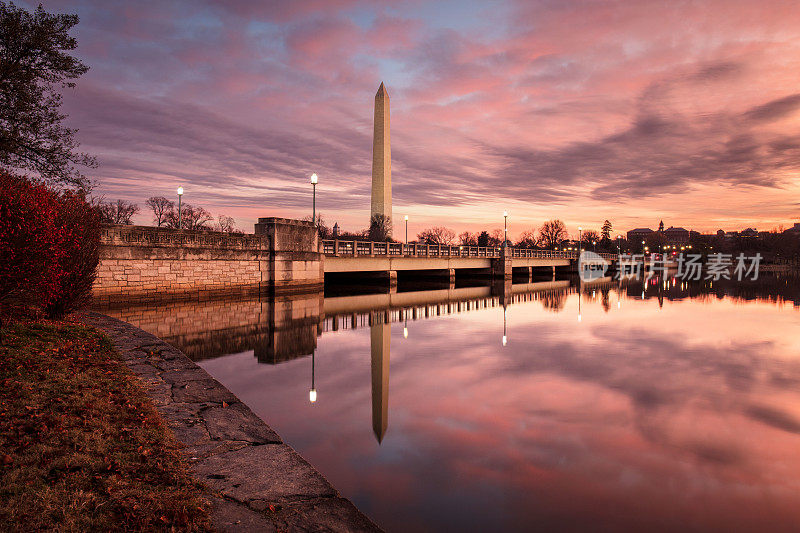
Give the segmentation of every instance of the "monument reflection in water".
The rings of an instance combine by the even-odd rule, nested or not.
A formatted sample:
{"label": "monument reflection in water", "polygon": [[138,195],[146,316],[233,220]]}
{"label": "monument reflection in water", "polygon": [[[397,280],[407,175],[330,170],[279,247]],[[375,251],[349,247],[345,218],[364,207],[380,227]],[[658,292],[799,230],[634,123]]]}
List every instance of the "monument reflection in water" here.
{"label": "monument reflection in water", "polygon": [[418,291],[352,296],[303,296],[290,299],[176,303],[157,306],[105,310],[177,345],[235,393],[378,524],[391,531],[488,530],[795,530],[800,516],[800,286],[795,278],[763,278],[755,283],[710,282],[691,284],[672,279],[622,284],[609,281],[581,286],[569,281]]}

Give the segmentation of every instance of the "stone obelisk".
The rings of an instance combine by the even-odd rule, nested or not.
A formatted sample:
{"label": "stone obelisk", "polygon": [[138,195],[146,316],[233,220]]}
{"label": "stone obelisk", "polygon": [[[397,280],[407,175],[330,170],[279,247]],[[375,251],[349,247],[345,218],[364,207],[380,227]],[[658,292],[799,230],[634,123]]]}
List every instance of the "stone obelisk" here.
{"label": "stone obelisk", "polygon": [[371,217],[378,214],[392,219],[391,172],[390,125],[390,105],[388,93],[382,82],[375,96],[374,125],[372,175]]}

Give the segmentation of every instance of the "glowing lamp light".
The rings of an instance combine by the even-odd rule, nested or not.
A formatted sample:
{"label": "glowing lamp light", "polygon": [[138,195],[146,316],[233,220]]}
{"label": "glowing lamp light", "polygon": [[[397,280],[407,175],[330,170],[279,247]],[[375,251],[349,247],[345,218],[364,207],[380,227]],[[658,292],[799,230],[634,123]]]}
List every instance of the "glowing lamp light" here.
{"label": "glowing lamp light", "polygon": [[317,392],[316,390],[312,388],[309,392],[309,401],[312,403],[316,402],[317,398]]}
{"label": "glowing lamp light", "polygon": [[184,189],[181,185],[177,190],[177,193],[179,196],[184,194]]}
{"label": "glowing lamp light", "polygon": [[407,327],[404,327],[403,330],[403,336],[404,338],[408,338],[408,331]]}
{"label": "glowing lamp light", "polygon": [[580,313],[578,316],[578,322],[581,322],[582,320],[582,316]]}
{"label": "glowing lamp light", "polygon": [[505,346],[507,345],[507,337],[508,336],[504,335],[502,337],[502,345]]}
{"label": "glowing lamp light", "polygon": [[316,173],[313,173],[311,176],[311,183],[313,184],[317,184],[318,182],[318,177]]}
{"label": "glowing lamp light", "polygon": [[409,219],[408,215],[405,215],[404,220],[406,221],[410,220]]}

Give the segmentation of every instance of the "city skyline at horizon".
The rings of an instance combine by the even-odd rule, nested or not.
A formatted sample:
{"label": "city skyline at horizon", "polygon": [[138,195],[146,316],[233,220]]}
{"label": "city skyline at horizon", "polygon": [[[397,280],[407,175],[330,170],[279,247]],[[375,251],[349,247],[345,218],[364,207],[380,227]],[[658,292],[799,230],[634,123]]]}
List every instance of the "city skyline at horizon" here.
{"label": "city skyline at horizon", "polygon": [[598,231],[607,218],[618,235],[654,219],[703,233],[791,227],[800,216],[800,91],[800,16],[790,2],[707,2],[669,6],[658,3],[501,2],[488,7],[480,3],[410,4],[408,8],[354,1],[269,6],[253,2],[141,3],[135,8],[89,0],[43,1],[46,10],[77,13],[82,21],[72,30],[79,43],[76,55],[92,69],[64,94],[65,108],[84,151],[97,156],[100,166],[85,173],[99,183],[96,192],[111,200],[121,198],[141,205],[136,223],[150,222],[143,200],[152,195],[175,199],[177,186],[185,187],[184,202],[234,217],[239,228],[249,232],[259,216],[302,218],[311,214],[311,172],[319,174],[316,204],[326,223],[351,231],[366,228],[369,214],[373,92],[383,80],[392,98],[394,237],[404,232],[403,216],[409,215],[409,239],[426,227],[444,225],[458,232],[502,228],[504,210],[509,212],[509,234],[512,239],[550,219],[563,219],[571,235],[580,226]]}

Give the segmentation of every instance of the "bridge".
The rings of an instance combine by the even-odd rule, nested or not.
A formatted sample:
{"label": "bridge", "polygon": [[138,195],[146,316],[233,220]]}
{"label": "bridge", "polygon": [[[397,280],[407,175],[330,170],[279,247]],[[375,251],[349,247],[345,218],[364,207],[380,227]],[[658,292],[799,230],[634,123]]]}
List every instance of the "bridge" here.
{"label": "bridge", "polygon": [[[200,297],[209,298],[234,294],[282,294],[320,291],[327,277],[357,276],[359,283],[388,285],[390,291],[396,287],[398,271],[404,276],[448,281],[453,288],[457,270],[460,276],[489,277],[494,280],[532,281],[536,268],[553,275],[558,270],[577,271],[578,251],[537,250],[509,247],[458,246],[334,240],[319,240],[314,223],[273,217],[260,219],[253,234],[233,235],[152,227],[109,225],[102,228],[98,272],[92,291],[97,302],[105,303],[137,302]],[[600,254],[614,269],[617,257],[611,254]]]}
{"label": "bridge", "polygon": [[[446,276],[454,283],[456,270],[465,270],[489,275],[494,279],[510,279],[514,273],[525,275],[532,281],[534,269],[546,268],[554,275],[557,268],[573,271],[577,270],[578,251],[562,251],[542,250],[507,247],[486,247],[455,245],[330,240],[321,240],[320,249],[324,257],[324,274],[356,272],[363,273],[379,273],[387,277],[390,287],[396,285],[397,273],[402,271],[423,273],[428,276]],[[610,263],[617,261],[617,256],[612,254],[598,254]]]}

